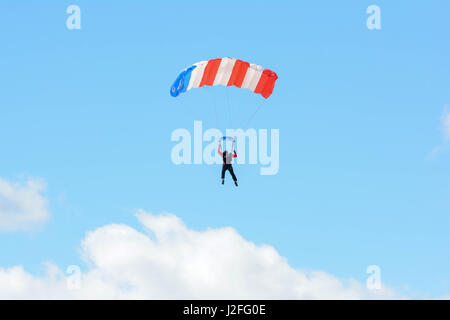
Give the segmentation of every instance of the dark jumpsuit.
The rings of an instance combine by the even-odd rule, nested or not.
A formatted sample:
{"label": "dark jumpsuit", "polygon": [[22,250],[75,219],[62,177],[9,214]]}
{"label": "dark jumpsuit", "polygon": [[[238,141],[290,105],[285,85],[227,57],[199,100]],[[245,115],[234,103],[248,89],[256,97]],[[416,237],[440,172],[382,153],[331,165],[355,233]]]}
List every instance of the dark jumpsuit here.
{"label": "dark jumpsuit", "polygon": [[236,151],[233,152],[233,154],[227,153],[226,157],[225,154],[221,152],[220,147],[220,145],[218,149],[218,154],[222,157],[223,161],[222,171],[221,173],[221,177],[223,180],[225,176],[225,172],[228,170],[229,171],[231,175],[233,180],[236,182],[237,180],[236,176],[235,176],[231,162],[232,162],[232,158],[236,158],[237,156]]}

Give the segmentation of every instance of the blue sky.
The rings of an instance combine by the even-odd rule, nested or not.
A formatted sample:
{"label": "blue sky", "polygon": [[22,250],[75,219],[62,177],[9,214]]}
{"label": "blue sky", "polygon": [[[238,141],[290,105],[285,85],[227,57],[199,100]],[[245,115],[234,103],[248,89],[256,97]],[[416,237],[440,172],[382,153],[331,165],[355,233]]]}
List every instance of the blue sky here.
{"label": "blue sky", "polygon": [[[33,274],[42,272],[42,261],[50,260],[61,266],[81,263],[78,247],[86,232],[110,223],[121,223],[140,228],[133,214],[138,207],[154,213],[165,211],[175,213],[191,228],[200,230],[231,225],[245,238],[258,244],[269,243],[295,268],[324,270],[341,278],[353,278],[365,282],[367,265],[380,265],[384,284],[394,288],[413,292],[419,297],[435,297],[450,293],[450,170],[449,154],[440,131],[440,118],[445,105],[450,103],[450,44],[448,40],[450,5],[449,1],[270,1],[184,2],[112,1],[2,1],[0,5],[0,178],[18,182],[25,176],[42,178],[46,182],[51,218],[44,226],[31,232],[0,232],[0,267],[22,265]],[[235,165],[240,187],[219,184],[220,166],[175,166],[170,159],[172,131],[178,128],[193,129],[193,120],[203,120],[205,128],[229,126],[226,110],[226,93],[230,100],[234,124],[243,124],[262,101],[263,106],[251,123],[252,128],[280,129],[280,170],[276,176],[259,176],[259,165]],[[279,77],[273,95],[266,101],[244,89],[206,88],[193,90],[174,100],[168,91],[179,71],[197,61],[228,56],[254,62],[276,71]],[[66,29],[66,8],[71,4],[79,4],[82,14],[82,30]],[[366,29],[366,8],[373,3],[381,7],[382,30]],[[216,122],[212,102],[216,100],[220,119]],[[440,153],[431,156],[435,147],[442,146]]]}

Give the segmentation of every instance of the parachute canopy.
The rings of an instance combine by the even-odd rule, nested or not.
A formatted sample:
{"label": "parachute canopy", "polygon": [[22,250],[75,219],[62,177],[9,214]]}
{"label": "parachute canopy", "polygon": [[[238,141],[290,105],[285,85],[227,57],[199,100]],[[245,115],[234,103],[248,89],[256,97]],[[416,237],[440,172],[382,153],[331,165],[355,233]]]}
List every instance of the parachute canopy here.
{"label": "parachute canopy", "polygon": [[173,84],[171,88],[170,93],[173,97],[177,97],[181,93],[197,87],[222,85],[225,86],[235,86],[241,88],[247,88],[255,93],[260,94],[266,99],[272,94],[276,81],[278,77],[276,73],[268,69],[264,69],[263,67],[240,60],[232,58],[219,58],[206,61],[198,62],[182,71]]}

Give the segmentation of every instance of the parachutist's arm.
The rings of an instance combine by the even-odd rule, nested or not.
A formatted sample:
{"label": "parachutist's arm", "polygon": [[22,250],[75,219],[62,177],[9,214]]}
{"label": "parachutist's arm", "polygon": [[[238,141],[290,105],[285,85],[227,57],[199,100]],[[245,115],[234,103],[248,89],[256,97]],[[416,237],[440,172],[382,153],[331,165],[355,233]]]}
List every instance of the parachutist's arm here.
{"label": "parachutist's arm", "polygon": [[223,154],[221,151],[221,145],[219,142],[219,146],[217,151],[220,157],[221,156],[222,158]]}
{"label": "parachutist's arm", "polygon": [[232,157],[235,158],[237,157],[237,154],[235,148],[234,150],[234,146],[235,140],[233,140],[232,147],[233,153]]}

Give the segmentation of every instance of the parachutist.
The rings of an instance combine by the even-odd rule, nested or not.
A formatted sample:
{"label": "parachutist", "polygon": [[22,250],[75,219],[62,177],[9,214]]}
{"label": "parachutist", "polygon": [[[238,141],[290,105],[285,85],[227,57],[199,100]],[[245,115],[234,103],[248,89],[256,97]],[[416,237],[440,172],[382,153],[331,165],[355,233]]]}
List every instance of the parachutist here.
{"label": "parachutist", "polygon": [[222,157],[223,161],[222,170],[221,174],[222,184],[224,184],[225,175],[226,171],[229,171],[236,186],[237,187],[238,186],[237,181],[237,179],[234,173],[232,165],[232,159],[237,157],[236,151],[234,149],[234,141],[232,147],[233,153],[230,153],[225,150],[222,154],[221,148],[221,144],[219,141],[218,154]]}

